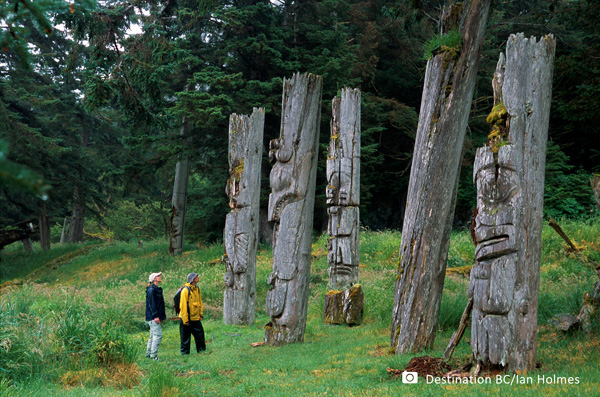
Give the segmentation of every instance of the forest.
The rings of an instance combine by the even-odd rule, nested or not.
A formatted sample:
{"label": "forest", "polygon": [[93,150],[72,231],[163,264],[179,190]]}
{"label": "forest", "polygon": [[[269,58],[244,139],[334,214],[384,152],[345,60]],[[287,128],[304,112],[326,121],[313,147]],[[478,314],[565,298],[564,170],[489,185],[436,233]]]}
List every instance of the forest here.
{"label": "forest", "polygon": [[[329,131],[331,100],[342,87],[356,87],[362,91],[361,226],[371,230],[398,229],[402,226],[427,53],[438,46],[443,1],[174,1],[109,1],[41,2],[3,1],[1,8],[0,116],[2,206],[0,224],[3,229],[46,213],[52,242],[59,242],[64,227],[70,242],[90,239],[144,240],[168,236],[175,165],[180,158],[190,159],[185,238],[188,243],[203,244],[221,240],[227,207],[227,124],[230,113],[249,114],[254,106],[265,108],[264,156],[261,186],[269,186],[268,142],[279,134],[282,80],[300,70],[323,76],[321,132]],[[598,131],[600,86],[600,43],[599,3],[592,1],[552,1],[495,2],[488,21],[464,148],[454,223],[455,228],[469,227],[476,197],[471,175],[475,149],[486,141],[490,126],[485,121],[493,102],[489,81],[508,34],[519,32],[538,37],[550,33],[557,39],[547,157],[544,217],[583,219],[596,209],[589,178],[600,172]],[[327,133],[321,133],[314,221],[315,233],[324,232],[327,222],[324,188]],[[268,189],[261,189],[261,217],[265,219]],[[262,233],[263,242],[269,242],[269,233]]]}
{"label": "forest", "polygon": [[[0,203],[0,395],[195,395],[285,394],[396,395],[406,393],[464,395],[466,391],[492,395],[587,394],[598,389],[600,274],[600,180],[598,126],[600,4],[594,1],[322,1],[114,0],[44,1],[13,0],[0,2]],[[190,354],[190,334],[203,333],[196,355]]]}

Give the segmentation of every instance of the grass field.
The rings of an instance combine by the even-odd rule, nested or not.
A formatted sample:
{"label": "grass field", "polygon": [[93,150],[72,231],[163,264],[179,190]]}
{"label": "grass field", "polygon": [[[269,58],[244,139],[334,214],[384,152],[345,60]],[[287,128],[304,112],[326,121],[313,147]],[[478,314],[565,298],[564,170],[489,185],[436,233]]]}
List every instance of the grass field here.
{"label": "grass field", "polygon": [[[400,378],[389,375],[387,368],[404,369],[413,355],[390,355],[390,329],[400,232],[361,232],[360,276],[365,294],[365,316],[362,326],[324,326],[321,320],[323,299],[328,283],[325,235],[314,242],[307,327],[304,342],[275,348],[267,346],[252,347],[250,343],[263,341],[265,325],[268,321],[264,307],[268,287],[266,280],[271,270],[271,250],[261,246],[257,262],[257,320],[253,326],[229,326],[222,323],[223,276],[225,267],[216,261],[224,252],[220,244],[200,249],[187,245],[184,255],[174,258],[166,254],[168,246],[165,241],[148,241],[142,249],[135,243],[114,242],[101,244],[94,242],[54,247],[46,252],[27,253],[16,243],[1,252],[0,279],[2,286],[0,301],[0,395],[108,395],[112,396],[239,395],[334,395],[357,396],[434,395],[598,395],[600,388],[600,327],[597,315],[591,334],[576,332],[566,335],[548,326],[548,320],[558,313],[578,313],[583,293],[592,289],[597,279],[591,264],[600,262],[600,220],[596,218],[585,222],[560,221],[566,232],[582,250],[583,256],[568,252],[562,239],[549,227],[544,227],[540,292],[538,350],[539,371],[510,379],[531,384],[506,384],[456,385],[428,384],[424,378],[416,384],[403,384]],[[149,273],[162,270],[165,297],[170,300],[189,272],[199,272],[205,311],[206,353],[180,356],[178,322],[166,321],[159,351],[160,362],[144,359],[148,331],[144,319],[146,281]],[[458,323],[466,302],[468,278],[463,271],[450,272],[446,280],[435,349],[418,354],[440,357]],[[459,270],[472,263],[474,250],[468,231],[453,233],[448,264]],[[469,334],[468,330],[454,354],[451,364],[457,366],[470,360]],[[578,384],[548,384],[555,377],[572,377]],[[169,308],[166,315],[175,316]]]}

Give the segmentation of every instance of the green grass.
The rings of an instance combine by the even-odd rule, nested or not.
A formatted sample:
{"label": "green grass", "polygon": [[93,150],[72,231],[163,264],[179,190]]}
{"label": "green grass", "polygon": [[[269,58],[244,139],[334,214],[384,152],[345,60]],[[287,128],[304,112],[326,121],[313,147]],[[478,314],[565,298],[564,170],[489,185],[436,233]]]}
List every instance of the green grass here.
{"label": "green grass", "polygon": [[[276,348],[267,346],[252,347],[250,343],[263,341],[265,325],[269,319],[265,314],[266,280],[272,269],[270,249],[262,246],[257,255],[257,320],[253,326],[232,326],[222,324],[223,264],[213,262],[223,254],[222,244],[199,249],[189,246],[183,256],[175,258],[166,255],[168,244],[164,241],[146,242],[142,249],[134,243],[91,244],[56,246],[49,252],[28,253],[17,247],[4,250],[0,266],[2,282],[21,280],[24,284],[5,287],[0,298],[0,395],[130,396],[147,395],[327,395],[363,396],[428,395],[528,395],[551,394],[594,395],[600,388],[600,327],[598,318],[591,334],[575,333],[568,335],[557,332],[546,324],[549,319],[562,311],[577,314],[583,293],[593,287],[596,277],[591,267],[581,261],[581,257],[567,251],[565,245],[552,229],[544,227],[539,307],[538,360],[543,367],[534,374],[580,377],[580,385],[467,385],[403,384],[399,378],[390,377],[385,368],[404,369],[413,355],[390,355],[390,333],[396,272],[401,233],[361,231],[360,275],[365,294],[365,316],[362,326],[325,326],[321,320],[323,298],[328,283],[326,237],[319,236],[313,245],[310,291],[305,342]],[[199,272],[204,305],[207,352],[183,357],[179,353],[179,332],[177,322],[166,321],[158,362],[144,359],[148,331],[144,320],[144,295],[148,273],[163,271],[163,287],[168,306],[175,291],[190,271]],[[457,325],[465,305],[469,277],[453,275],[446,278],[440,313],[439,329],[433,350],[417,354],[440,357]],[[560,221],[562,227],[591,262],[600,256],[600,226],[597,220],[588,222]],[[469,266],[473,259],[473,246],[468,231],[452,233],[448,266]],[[453,364],[465,363],[471,358],[468,329],[453,356]]]}

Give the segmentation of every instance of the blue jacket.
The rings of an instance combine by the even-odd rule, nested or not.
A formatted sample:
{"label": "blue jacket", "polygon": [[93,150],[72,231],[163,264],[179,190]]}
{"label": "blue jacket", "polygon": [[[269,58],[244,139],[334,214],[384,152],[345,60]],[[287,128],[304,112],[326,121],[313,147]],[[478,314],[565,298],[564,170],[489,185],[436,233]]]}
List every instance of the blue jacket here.
{"label": "blue jacket", "polygon": [[161,320],[165,320],[166,318],[165,305],[163,295],[163,290],[159,287],[152,283],[146,290],[146,321],[150,321],[157,317]]}

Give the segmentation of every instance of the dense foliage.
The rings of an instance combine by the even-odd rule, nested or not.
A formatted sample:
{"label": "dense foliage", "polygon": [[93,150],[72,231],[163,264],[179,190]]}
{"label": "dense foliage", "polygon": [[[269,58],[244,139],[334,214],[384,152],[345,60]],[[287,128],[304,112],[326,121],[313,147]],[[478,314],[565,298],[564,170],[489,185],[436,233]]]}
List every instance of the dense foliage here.
{"label": "dense foliage", "polygon": [[[191,158],[190,190],[188,194],[187,238],[192,242],[220,239],[228,206],[223,191],[227,177],[227,126],[229,113],[250,114],[254,106],[266,108],[265,145],[279,133],[282,80],[297,71],[317,73],[324,77],[320,159],[314,228],[325,229],[324,170],[332,99],[343,86],[359,87],[363,93],[361,189],[361,223],[370,229],[401,228],[425,68],[424,52],[449,39],[438,35],[443,1],[309,0],[305,1],[225,0],[118,0],[100,1],[94,9],[88,0],[66,6],[64,1],[22,2],[14,0],[0,3],[3,49],[0,53],[0,192],[1,196],[0,227],[37,216],[40,210],[40,195],[47,194],[48,215],[53,226],[72,214],[76,200],[85,204],[87,234],[121,239],[164,236],[176,160],[182,155]],[[490,127],[484,121],[491,108],[491,76],[508,34],[521,31],[537,37],[551,32],[558,38],[546,182],[545,216],[586,217],[595,207],[588,178],[600,170],[598,135],[600,101],[600,40],[599,5],[592,1],[523,0],[495,4],[487,32],[465,148],[455,219],[457,226],[469,224],[475,197],[471,174],[475,149],[485,142]],[[269,166],[266,154],[263,162],[262,205],[267,206]],[[190,133],[181,137],[179,133],[183,117],[194,125]],[[23,171],[22,183],[10,182]]]}

